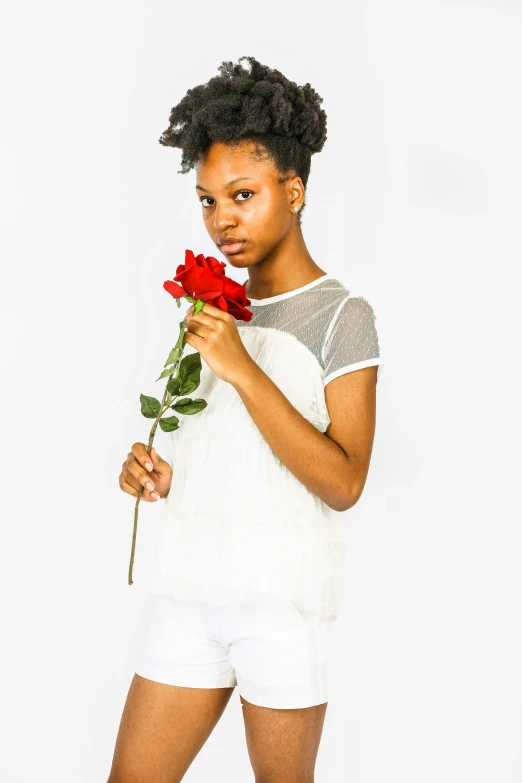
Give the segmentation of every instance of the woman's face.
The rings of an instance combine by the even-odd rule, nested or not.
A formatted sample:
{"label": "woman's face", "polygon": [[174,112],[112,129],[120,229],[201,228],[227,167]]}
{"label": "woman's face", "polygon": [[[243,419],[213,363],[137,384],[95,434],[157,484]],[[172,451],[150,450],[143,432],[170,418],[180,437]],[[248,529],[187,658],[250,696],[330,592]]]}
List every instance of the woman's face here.
{"label": "woman's face", "polygon": [[304,190],[300,177],[291,177],[284,183],[278,181],[281,175],[271,160],[254,155],[255,147],[249,140],[232,145],[214,142],[210,145],[196,169],[197,176],[196,191],[202,205],[203,220],[211,239],[234,267],[242,268],[247,267],[267,257],[297,223],[297,213],[293,207],[300,207],[304,198]]}

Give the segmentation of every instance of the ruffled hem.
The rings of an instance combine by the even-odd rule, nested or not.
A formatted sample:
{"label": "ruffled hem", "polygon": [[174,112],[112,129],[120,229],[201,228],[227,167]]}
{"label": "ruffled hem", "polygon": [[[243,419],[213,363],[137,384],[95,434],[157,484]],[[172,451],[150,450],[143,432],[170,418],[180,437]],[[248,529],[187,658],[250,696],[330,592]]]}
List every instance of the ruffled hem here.
{"label": "ruffled hem", "polygon": [[258,591],[243,591],[224,586],[178,578],[172,574],[167,574],[156,568],[148,579],[147,590],[157,595],[173,597],[177,600],[195,602],[213,606],[244,607],[248,606],[278,608],[282,606],[290,606],[295,608],[304,616],[337,617],[340,612],[339,595],[333,587],[334,577],[330,576],[319,589],[314,589],[313,593],[279,593]]}
{"label": "ruffled hem", "polygon": [[249,527],[241,519],[215,520],[211,526],[208,520],[197,514],[190,519],[184,518],[182,524],[170,524],[165,528],[163,541],[155,550],[149,587],[152,592],[185,600],[194,600],[219,605],[239,605],[250,604],[271,606],[291,604],[307,615],[338,616],[343,587],[345,543],[326,540],[317,520],[310,519],[303,527],[288,526]]}

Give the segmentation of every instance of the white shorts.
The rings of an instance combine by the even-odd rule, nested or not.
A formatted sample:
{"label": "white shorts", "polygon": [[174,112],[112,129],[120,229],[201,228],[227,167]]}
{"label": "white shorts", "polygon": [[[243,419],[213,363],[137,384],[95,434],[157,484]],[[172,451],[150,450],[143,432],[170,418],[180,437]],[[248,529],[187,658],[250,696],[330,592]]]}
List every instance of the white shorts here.
{"label": "white shorts", "polygon": [[219,606],[178,600],[168,596],[158,596],[135,670],[139,676],[165,684],[196,688],[217,688],[238,686],[239,694],[254,705],[273,708],[302,708],[328,702],[328,666],[332,625],[335,617],[304,616],[294,607]]}

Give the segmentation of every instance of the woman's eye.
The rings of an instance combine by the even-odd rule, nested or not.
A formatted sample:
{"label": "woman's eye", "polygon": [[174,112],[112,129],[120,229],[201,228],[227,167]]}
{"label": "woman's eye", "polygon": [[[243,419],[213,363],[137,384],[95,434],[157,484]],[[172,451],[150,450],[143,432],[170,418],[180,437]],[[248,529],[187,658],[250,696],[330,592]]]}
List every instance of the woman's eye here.
{"label": "woman's eye", "polygon": [[246,198],[242,198],[238,200],[247,200],[253,193],[250,191],[241,191],[236,195],[241,196],[246,196]]}
{"label": "woman's eye", "polygon": [[203,202],[208,201],[212,201],[214,200],[209,197],[202,197],[200,200],[200,201],[204,207],[212,206],[210,205],[212,204],[206,204]]}

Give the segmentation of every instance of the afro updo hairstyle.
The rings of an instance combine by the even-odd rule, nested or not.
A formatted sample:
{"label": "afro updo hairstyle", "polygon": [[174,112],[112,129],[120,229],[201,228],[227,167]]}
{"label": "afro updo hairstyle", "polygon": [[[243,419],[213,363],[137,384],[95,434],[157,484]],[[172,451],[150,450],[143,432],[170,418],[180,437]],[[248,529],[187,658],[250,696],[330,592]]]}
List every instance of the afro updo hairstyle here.
{"label": "afro updo hairstyle", "polygon": [[[213,140],[233,145],[247,139],[254,141],[257,156],[271,158],[282,175],[278,181],[284,182],[292,172],[299,176],[306,187],[310,171],[311,155],[322,150],[326,137],[326,113],[321,107],[322,99],[308,83],[301,87],[288,79],[280,72],[262,64],[253,57],[241,57],[236,64],[225,60],[219,67],[220,75],[212,78],[205,84],[189,89],[183,99],[171,109],[168,129],[164,131],[159,139],[160,144],[182,149],[180,174],[192,170]],[[247,60],[251,67],[244,68],[241,63]]]}

